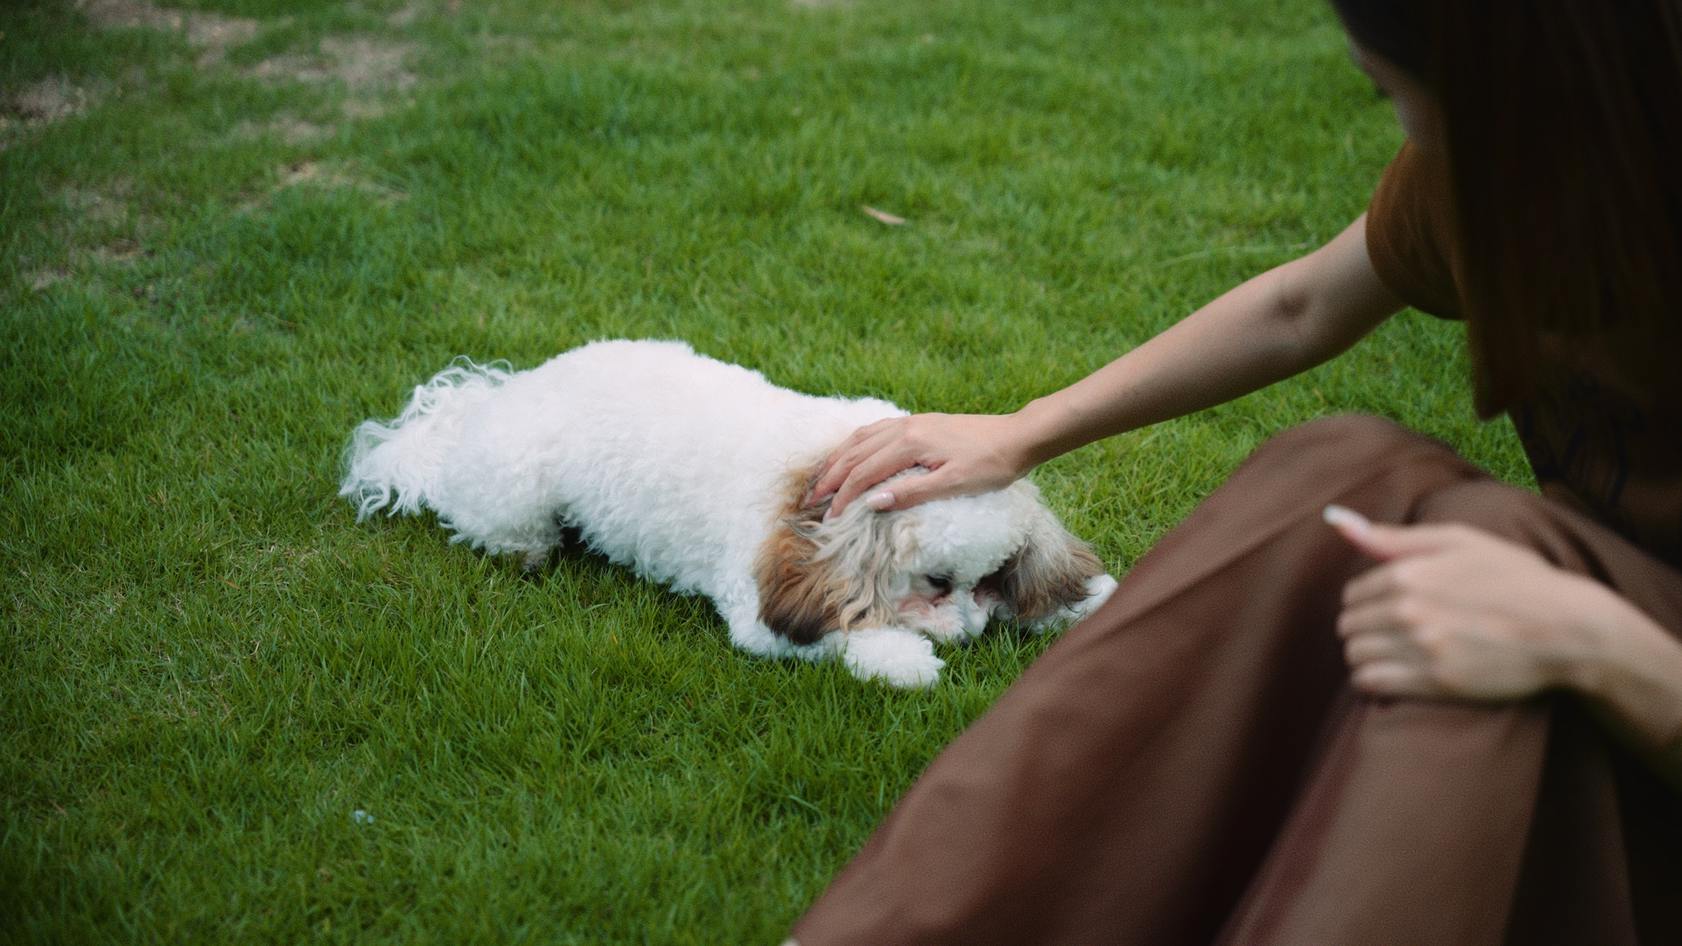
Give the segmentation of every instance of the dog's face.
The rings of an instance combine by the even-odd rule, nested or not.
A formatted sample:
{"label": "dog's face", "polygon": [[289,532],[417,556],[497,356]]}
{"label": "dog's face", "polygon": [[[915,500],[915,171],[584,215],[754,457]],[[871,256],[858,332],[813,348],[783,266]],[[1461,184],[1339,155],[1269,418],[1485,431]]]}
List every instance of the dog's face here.
{"label": "dog's face", "polygon": [[935,501],[897,512],[877,513],[858,501],[833,520],[824,521],[827,504],[796,508],[809,482],[802,476],[779,523],[762,550],[756,567],[762,620],[773,631],[797,643],[813,643],[828,632],[858,628],[898,627],[914,629],[940,640],[974,637],[995,617],[1033,622],[1048,618],[1086,599],[1090,580],[1105,572],[1086,544],[1068,533],[1039,499],[1037,488],[1025,480],[993,493]]}

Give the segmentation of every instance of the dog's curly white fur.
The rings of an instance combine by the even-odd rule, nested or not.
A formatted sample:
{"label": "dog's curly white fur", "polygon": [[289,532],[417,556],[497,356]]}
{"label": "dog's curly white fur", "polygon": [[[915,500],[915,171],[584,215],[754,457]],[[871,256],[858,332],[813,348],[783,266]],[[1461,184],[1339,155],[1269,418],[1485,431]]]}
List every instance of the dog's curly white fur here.
{"label": "dog's curly white fur", "polygon": [[930,641],[967,639],[981,632],[991,616],[1015,618],[1035,627],[1076,619],[1096,608],[1116,586],[1088,548],[1064,529],[1025,479],[1001,491],[931,502],[901,512],[877,513],[858,503],[826,522],[824,505],[801,507],[815,467],[853,428],[905,412],[885,401],[811,396],[775,387],[756,372],[701,356],[682,342],[614,340],[585,344],[526,372],[459,360],[416,389],[406,409],[390,422],[366,421],[352,436],[341,493],[355,503],[359,517],[433,510],[452,538],[493,554],[520,553],[531,567],[543,562],[571,527],[597,552],[679,592],[705,594],[717,605],[736,645],[757,655],[841,658],[857,676],[905,687],[930,685],[943,665]]}

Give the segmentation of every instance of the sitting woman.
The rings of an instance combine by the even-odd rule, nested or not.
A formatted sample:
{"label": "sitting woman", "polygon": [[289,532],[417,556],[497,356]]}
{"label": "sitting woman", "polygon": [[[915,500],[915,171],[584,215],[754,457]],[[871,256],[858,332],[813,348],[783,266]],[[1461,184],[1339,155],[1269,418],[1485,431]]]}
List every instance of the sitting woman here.
{"label": "sitting woman", "polygon": [[[1541,496],[1499,483],[1442,445],[1375,418],[1341,417],[1312,423],[1271,440],[1136,566],[1103,609],[1063,637],[933,763],[793,932],[801,945],[916,943],[1337,944],[1682,943],[1682,428],[1682,3],[1666,0],[1494,4],[1477,0],[1337,0],[1356,61],[1391,96],[1407,139],[1361,218],[1319,251],[1255,277],[1082,381],[1004,416],[920,415],[865,427],[835,452],[813,493],[884,509],[1002,485],[1063,450],[1230,399],[1338,355],[1406,304],[1466,322],[1480,416],[1510,416],[1541,484]],[[932,472],[875,486],[913,464]]]}

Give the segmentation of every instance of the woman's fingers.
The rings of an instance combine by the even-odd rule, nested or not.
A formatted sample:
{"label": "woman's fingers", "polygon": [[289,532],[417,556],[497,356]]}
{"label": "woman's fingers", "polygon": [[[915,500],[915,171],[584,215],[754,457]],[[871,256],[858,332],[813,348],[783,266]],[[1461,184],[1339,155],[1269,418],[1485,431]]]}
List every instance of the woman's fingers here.
{"label": "woman's fingers", "polygon": [[1351,635],[1344,639],[1344,653],[1347,663],[1352,667],[1381,659],[1395,659],[1417,655],[1420,651],[1404,634],[1374,632]]}
{"label": "woman's fingers", "polygon": [[1344,639],[1344,657],[1351,674],[1351,682],[1358,689],[1369,694],[1395,696],[1423,695],[1431,680],[1431,654],[1418,638],[1416,626],[1397,614],[1390,604],[1382,604],[1344,612],[1338,620],[1338,632]]}
{"label": "woman's fingers", "polygon": [[[893,418],[856,430],[822,463],[807,497],[809,504],[830,499],[829,516],[839,515],[862,495],[877,510],[903,509],[932,499],[1005,487],[1023,472],[1015,468],[1008,452],[1013,437],[1010,425],[995,415],[950,415],[934,413]],[[898,479],[891,485],[878,485],[911,467],[922,467],[929,473]]]}
{"label": "woman's fingers", "polygon": [[[859,496],[895,474],[916,465],[918,460],[909,452],[897,445],[883,445],[851,466],[845,478],[837,488],[826,517],[833,517],[838,515]],[[890,500],[888,504],[872,503],[874,509],[899,508]],[[895,491],[901,487],[897,481],[894,485]]]}
{"label": "woman's fingers", "polygon": [[1581,587],[1562,582],[1560,572],[1533,551],[1467,525],[1365,526],[1334,513],[1327,518],[1357,546],[1381,562],[1346,584],[1337,626],[1354,685],[1365,692],[1394,696],[1439,696],[1483,700],[1521,699],[1561,682],[1560,654],[1571,652],[1573,628],[1583,626],[1579,613]]}
{"label": "woman's fingers", "polygon": [[809,501],[817,501],[835,492],[851,472],[854,465],[871,451],[865,448],[870,442],[884,435],[901,422],[904,418],[888,418],[856,429],[831,452],[819,466],[814,483],[808,495]]}
{"label": "woman's fingers", "polygon": [[1402,584],[1399,564],[1378,565],[1367,570],[1349,581],[1344,587],[1342,600],[1345,611],[1393,596],[1399,591]]}
{"label": "woman's fingers", "polygon": [[1430,676],[1419,667],[1407,663],[1388,661],[1376,661],[1353,668],[1351,675],[1351,684],[1358,690],[1369,695],[1389,697],[1429,697],[1442,695],[1439,688],[1433,684]]}
{"label": "woman's fingers", "polygon": [[1406,632],[1422,623],[1425,616],[1416,602],[1398,598],[1387,597],[1367,602],[1344,606],[1336,621],[1336,630],[1339,636],[1347,640],[1369,634],[1392,634]]}
{"label": "woman's fingers", "polygon": [[1389,561],[1441,552],[1476,542],[1478,537],[1474,530],[1456,523],[1393,525],[1375,523],[1347,507],[1331,504],[1323,509],[1323,518],[1363,553],[1379,561]]}
{"label": "woman's fingers", "polygon": [[904,509],[955,494],[960,488],[951,472],[951,467],[943,467],[929,473],[901,478],[890,484],[884,484],[881,489],[867,492],[865,500],[875,511],[888,511]]}

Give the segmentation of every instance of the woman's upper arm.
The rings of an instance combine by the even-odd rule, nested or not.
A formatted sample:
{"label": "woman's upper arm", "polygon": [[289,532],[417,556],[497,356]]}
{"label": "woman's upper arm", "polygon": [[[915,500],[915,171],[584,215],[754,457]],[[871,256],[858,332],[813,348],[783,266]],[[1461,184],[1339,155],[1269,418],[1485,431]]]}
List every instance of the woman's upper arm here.
{"label": "woman's upper arm", "polygon": [[1380,278],[1369,255],[1366,237],[1366,216],[1365,212],[1323,247],[1282,267],[1283,308],[1291,312],[1299,327],[1300,342],[1314,364],[1344,351],[1406,305]]}

